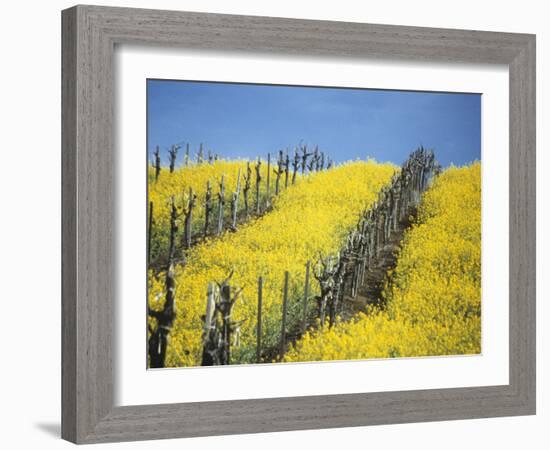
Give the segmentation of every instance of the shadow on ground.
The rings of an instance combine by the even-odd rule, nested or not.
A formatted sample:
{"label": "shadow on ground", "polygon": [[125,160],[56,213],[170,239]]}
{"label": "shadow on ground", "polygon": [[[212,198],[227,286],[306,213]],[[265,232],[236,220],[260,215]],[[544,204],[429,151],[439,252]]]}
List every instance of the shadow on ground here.
{"label": "shadow on ground", "polygon": [[61,436],[61,427],[60,423],[39,423],[35,424],[36,427],[37,428],[43,432],[53,437],[60,438]]}

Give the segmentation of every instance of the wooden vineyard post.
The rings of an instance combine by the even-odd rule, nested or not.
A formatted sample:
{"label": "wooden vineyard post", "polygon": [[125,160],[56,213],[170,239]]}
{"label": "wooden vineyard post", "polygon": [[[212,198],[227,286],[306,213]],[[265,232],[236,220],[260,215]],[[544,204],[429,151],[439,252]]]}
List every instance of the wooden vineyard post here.
{"label": "wooden vineyard post", "polygon": [[309,292],[309,288],[310,266],[310,261],[307,261],[306,266],[305,281],[304,290],[303,305],[302,328],[302,334],[305,334],[307,326],[307,312]]}
{"label": "wooden vineyard post", "polygon": [[263,284],[263,278],[259,276],[258,283],[258,295],[257,326],[256,333],[257,337],[256,360],[258,364],[261,360],[261,353],[262,331],[262,306]]}
{"label": "wooden vineyard post", "polygon": [[148,228],[147,241],[147,267],[149,268],[151,260],[151,245],[152,237],[153,215],[153,203],[151,200],[149,203]]}
{"label": "wooden vineyard post", "polygon": [[221,347],[220,364],[224,365],[228,365],[230,361],[231,333],[236,329],[231,319],[232,308],[239,294],[240,293],[235,293],[232,298],[231,291],[231,287],[228,280],[232,277],[232,273],[225,281],[221,283],[219,287],[220,299],[217,307],[222,319],[221,342]]}
{"label": "wooden vineyard post", "polygon": [[204,237],[207,237],[210,221],[210,217],[213,210],[212,199],[212,192],[211,185],[210,181],[207,181],[205,196],[205,212],[204,233],[203,231]]}
{"label": "wooden vineyard post", "polygon": [[[362,264],[361,259],[361,241],[362,239],[359,233],[354,231],[351,236],[349,253],[350,252],[353,261],[352,268],[351,298],[356,298],[358,290]],[[343,301],[340,305],[341,309],[343,306]]]}
{"label": "wooden vineyard post", "polygon": [[158,145],[157,145],[154,153],[154,157],[155,177],[155,181],[158,181],[161,169],[160,150]]}
{"label": "wooden vineyard post", "polygon": [[188,249],[191,248],[192,242],[192,232],[193,210],[196,204],[197,195],[193,193],[193,190],[190,186],[189,191],[189,195],[187,203],[187,206],[184,210],[184,247]]}
{"label": "wooden vineyard post", "polygon": [[375,210],[376,216],[376,251],[375,256],[378,258],[383,249],[383,215],[380,213],[382,206],[380,199],[377,204],[377,209]]}
{"label": "wooden vineyard post", "polygon": [[370,247],[369,261],[369,265],[373,263],[377,253],[377,249],[376,245],[377,241],[377,217],[375,213],[376,202],[374,208],[370,211],[371,223]]}
{"label": "wooden vineyard post", "polygon": [[392,229],[394,232],[397,231],[399,222],[399,208],[401,192],[401,184],[398,176],[393,184],[394,188],[394,195],[393,193],[394,202],[392,214],[393,223],[392,224]]}
{"label": "wooden vineyard post", "polygon": [[251,186],[251,171],[250,164],[248,161],[246,171],[245,180],[243,191],[244,204],[245,212],[245,217],[248,221],[249,215],[249,193]]}
{"label": "wooden vineyard post", "polygon": [[230,228],[233,232],[237,230],[236,224],[237,220],[237,208],[238,194],[235,190],[231,195],[230,204],[230,211],[231,221]]}
{"label": "wooden vineyard post", "polygon": [[189,165],[190,159],[189,152],[190,154],[190,147],[188,142],[186,145],[186,149],[184,161],[184,165],[187,166]]}
{"label": "wooden vineyard post", "polygon": [[336,317],[336,313],[340,299],[341,298],[343,299],[345,291],[345,283],[346,279],[345,275],[346,265],[346,260],[345,255],[342,255],[342,252],[339,252],[337,258],[336,269],[334,273],[334,290],[330,299],[329,306],[329,327],[332,327],[334,325]]}
{"label": "wooden vineyard post", "polygon": [[197,157],[197,164],[202,164],[204,156],[203,155],[203,143],[200,143],[199,150]]}
{"label": "wooden vineyard post", "polygon": [[259,215],[261,210],[260,197],[260,185],[262,177],[261,176],[261,160],[262,159],[258,158],[255,168],[256,176],[256,215]]}
{"label": "wooden vineyard post", "polygon": [[169,172],[172,173],[174,172],[176,159],[177,158],[177,154],[180,147],[179,145],[172,145],[171,149],[169,151]]}
{"label": "wooden vineyard post", "polygon": [[320,327],[323,328],[325,323],[327,303],[330,307],[334,299],[334,295],[338,295],[338,287],[336,279],[337,272],[340,265],[340,260],[339,256],[335,263],[333,257],[329,256],[325,259],[321,255],[313,274],[319,283],[320,293],[316,298],[318,305],[318,313],[320,321]]}
{"label": "wooden vineyard post", "polygon": [[216,303],[215,299],[216,291],[216,287],[214,283],[209,283],[207,291],[207,300],[206,313],[204,317],[203,336],[203,349],[201,366],[211,366],[215,364],[215,355],[217,348],[215,344],[216,340],[216,325],[215,321]]}
{"label": "wooden vineyard post", "polygon": [[280,149],[277,163],[277,167],[276,171],[274,168],[274,171],[276,175],[275,189],[275,193],[276,197],[279,193],[280,185],[280,178],[283,172],[283,167],[284,163],[283,158],[283,151],[281,150]]}
{"label": "wooden vineyard post", "polygon": [[386,213],[385,217],[386,221],[385,228],[386,238],[386,242],[389,242],[391,235],[393,220],[392,215],[393,211],[393,207],[394,201],[393,194],[394,192],[391,186],[388,191],[388,200],[386,206]]}
{"label": "wooden vineyard post", "polygon": [[174,198],[172,195],[171,200],[170,226],[169,250],[168,253],[168,257],[169,263],[174,259],[175,253],[175,243],[177,228],[177,223],[176,223],[178,216],[177,211],[174,200]]}
{"label": "wooden vineyard post", "polygon": [[292,166],[293,166],[292,183],[294,185],[296,181],[297,174],[300,163],[300,157],[298,152],[298,148],[295,148],[295,151]]}
{"label": "wooden vineyard post", "polygon": [[289,176],[289,169],[290,161],[288,153],[288,149],[287,149],[284,166],[285,164],[285,189],[288,188]]}
{"label": "wooden vineyard post", "polygon": [[224,175],[222,174],[221,179],[219,186],[218,201],[218,212],[217,233],[218,237],[223,231],[223,217],[224,213],[225,195],[225,186]]}
{"label": "wooden vineyard post", "polygon": [[229,276],[222,283],[209,283],[207,294],[207,306],[204,321],[202,365],[226,365],[230,364],[230,358],[231,338],[233,332],[238,334],[240,323],[235,322],[231,319],[232,309],[242,290],[232,291],[229,281],[234,273],[232,271]]}
{"label": "wooden vineyard post", "polygon": [[302,171],[302,175],[305,175],[307,166],[307,161],[308,157],[312,155],[312,153],[308,153],[307,150],[307,146],[305,145],[303,145],[302,150],[302,157],[301,165],[302,163],[301,169]]}
{"label": "wooden vineyard post", "polygon": [[358,286],[364,283],[367,261],[368,246],[367,223],[363,217],[363,221],[361,226],[360,243],[360,268],[359,273],[360,273],[358,282]]}
{"label": "wooden vineyard post", "polygon": [[270,207],[270,188],[271,188],[270,184],[270,180],[271,162],[270,153],[268,153],[267,158],[267,165],[266,192],[266,209]]}
{"label": "wooden vineyard post", "polygon": [[284,356],[286,344],[286,322],[287,310],[288,294],[289,272],[285,271],[283,295],[282,315],[281,328],[280,353],[281,358]]}
{"label": "wooden vineyard post", "polygon": [[236,189],[232,196],[231,207],[231,213],[232,217],[231,228],[235,232],[237,228],[237,218],[239,198],[240,194],[241,172],[241,168],[238,169],[237,184]]}

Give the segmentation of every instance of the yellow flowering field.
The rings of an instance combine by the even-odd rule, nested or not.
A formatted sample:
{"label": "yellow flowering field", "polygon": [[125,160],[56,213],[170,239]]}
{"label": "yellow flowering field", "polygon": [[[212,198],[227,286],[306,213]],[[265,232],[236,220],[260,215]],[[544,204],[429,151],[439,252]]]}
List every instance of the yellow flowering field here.
{"label": "yellow flowering field", "polygon": [[[154,217],[158,224],[168,224],[170,212],[170,200],[172,196],[181,201],[183,196],[187,196],[189,188],[193,188],[194,192],[203,200],[207,182],[211,181],[213,197],[218,191],[218,183],[223,174],[225,179],[226,194],[232,192],[236,187],[238,172],[240,168],[243,175],[246,168],[246,160],[216,160],[212,164],[206,163],[195,165],[183,166],[175,169],[171,174],[165,166],[161,171],[157,181],[154,176],[154,168],[149,167],[148,182],[148,189],[149,201],[153,201],[155,210]],[[197,202],[196,212],[202,214],[203,202]],[[263,167],[262,175],[265,175],[267,168]]]}
{"label": "yellow flowering field", "polygon": [[[214,208],[211,217],[211,224],[215,223],[217,215],[217,197],[221,177],[224,176],[225,196],[226,203],[224,216],[227,220],[230,214],[229,202],[232,192],[236,190],[239,168],[241,172],[241,184],[240,207],[244,206],[242,193],[243,181],[247,164],[246,160],[218,160],[211,163],[205,163],[197,165],[183,166],[175,169],[171,174],[166,166],[161,170],[158,180],[155,180],[154,168],[149,167],[148,178],[148,191],[149,201],[153,203],[153,213],[154,223],[152,233],[152,255],[167,254],[168,250],[170,210],[171,196],[173,196],[178,207],[187,205],[189,189],[190,187],[197,196],[197,201],[193,213],[193,233],[201,233],[204,226],[204,204],[207,182],[210,182],[212,191],[212,201]],[[251,188],[249,194],[249,202],[251,210],[255,207],[255,174],[254,163],[251,163]],[[262,181],[261,198],[265,201],[267,166],[263,161],[261,168]],[[274,184],[272,180],[271,194],[274,194]]]}
{"label": "yellow flowering field", "polygon": [[336,324],[333,328],[308,332],[285,356],[286,362],[326,360],[338,360],[439,355],[476,354],[481,352],[481,164],[475,163],[467,167],[451,167],[438,177],[431,188],[424,194],[416,222],[405,234],[397,265],[385,289],[386,307],[382,309],[373,308],[365,314],[361,314],[352,322]]}
{"label": "yellow flowering field", "polygon": [[[233,309],[232,319],[242,321],[238,345],[231,347],[231,364],[254,362],[256,347],[257,281],[259,276],[264,277],[263,315],[264,345],[268,348],[276,343],[279,335],[281,319],[282,288],[285,269],[290,272],[289,306],[288,317],[289,327],[298,320],[306,261],[317,259],[319,253],[327,254],[337,252],[347,234],[357,223],[362,211],[375,200],[380,189],[389,182],[397,168],[390,164],[357,161],[344,164],[330,170],[315,173],[303,179],[276,198],[272,210],[267,214],[244,225],[235,233],[226,233],[221,237],[209,240],[191,249],[184,267],[176,266],[176,319],[170,332],[165,367],[193,366],[201,364],[201,315],[205,314],[207,286],[209,282],[222,280],[234,269],[232,284],[243,288],[243,293]],[[159,309],[164,299],[164,279],[162,275],[156,278],[151,273],[149,277],[149,304],[155,309]],[[314,293],[317,283],[311,283]]]}

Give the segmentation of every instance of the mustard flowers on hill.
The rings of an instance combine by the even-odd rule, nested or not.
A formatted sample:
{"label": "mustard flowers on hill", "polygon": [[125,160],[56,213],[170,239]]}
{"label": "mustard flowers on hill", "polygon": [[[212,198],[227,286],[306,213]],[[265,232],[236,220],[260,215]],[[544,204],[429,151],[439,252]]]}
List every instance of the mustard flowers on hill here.
{"label": "mustard flowers on hill", "polygon": [[476,354],[481,352],[481,165],[476,163],[468,167],[447,169],[424,195],[415,225],[406,232],[397,264],[384,291],[385,308],[373,308],[366,313],[362,313],[351,322],[338,324],[332,328],[308,332],[286,355],[285,361],[339,360],[440,355]]}

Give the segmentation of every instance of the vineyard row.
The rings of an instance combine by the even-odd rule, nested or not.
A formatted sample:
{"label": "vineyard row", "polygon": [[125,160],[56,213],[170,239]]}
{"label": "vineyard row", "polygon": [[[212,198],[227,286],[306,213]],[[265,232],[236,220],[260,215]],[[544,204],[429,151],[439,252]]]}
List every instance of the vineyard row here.
{"label": "vineyard row", "polygon": [[[219,236],[225,231],[237,231],[238,225],[247,222],[253,217],[259,217],[270,210],[273,199],[290,186],[296,184],[298,176],[330,169],[334,163],[317,147],[311,151],[304,145],[296,149],[292,158],[287,151],[280,150],[274,164],[269,152],[265,162],[259,158],[254,162],[248,161],[237,169],[236,183],[233,190],[228,193],[228,188],[225,174],[221,174],[217,182],[207,179],[200,206],[197,190],[190,186],[178,195],[171,195],[169,199],[169,221],[156,220],[160,213],[155,211],[160,207],[150,200],[148,209],[147,252],[148,268],[165,271],[174,260],[184,262],[185,252],[193,246],[211,237]],[[179,146],[171,146],[169,164],[169,176],[175,176],[175,162]],[[159,149],[155,151],[153,183],[158,183],[161,171]],[[197,159],[197,164],[204,164],[201,145]],[[209,152],[208,161],[212,165],[219,158]],[[153,246],[153,241],[166,242],[166,247]],[[189,148],[187,149],[185,166],[187,166]],[[217,192],[213,192],[213,184],[217,186]],[[266,164],[266,170],[262,170],[262,164]]]}

